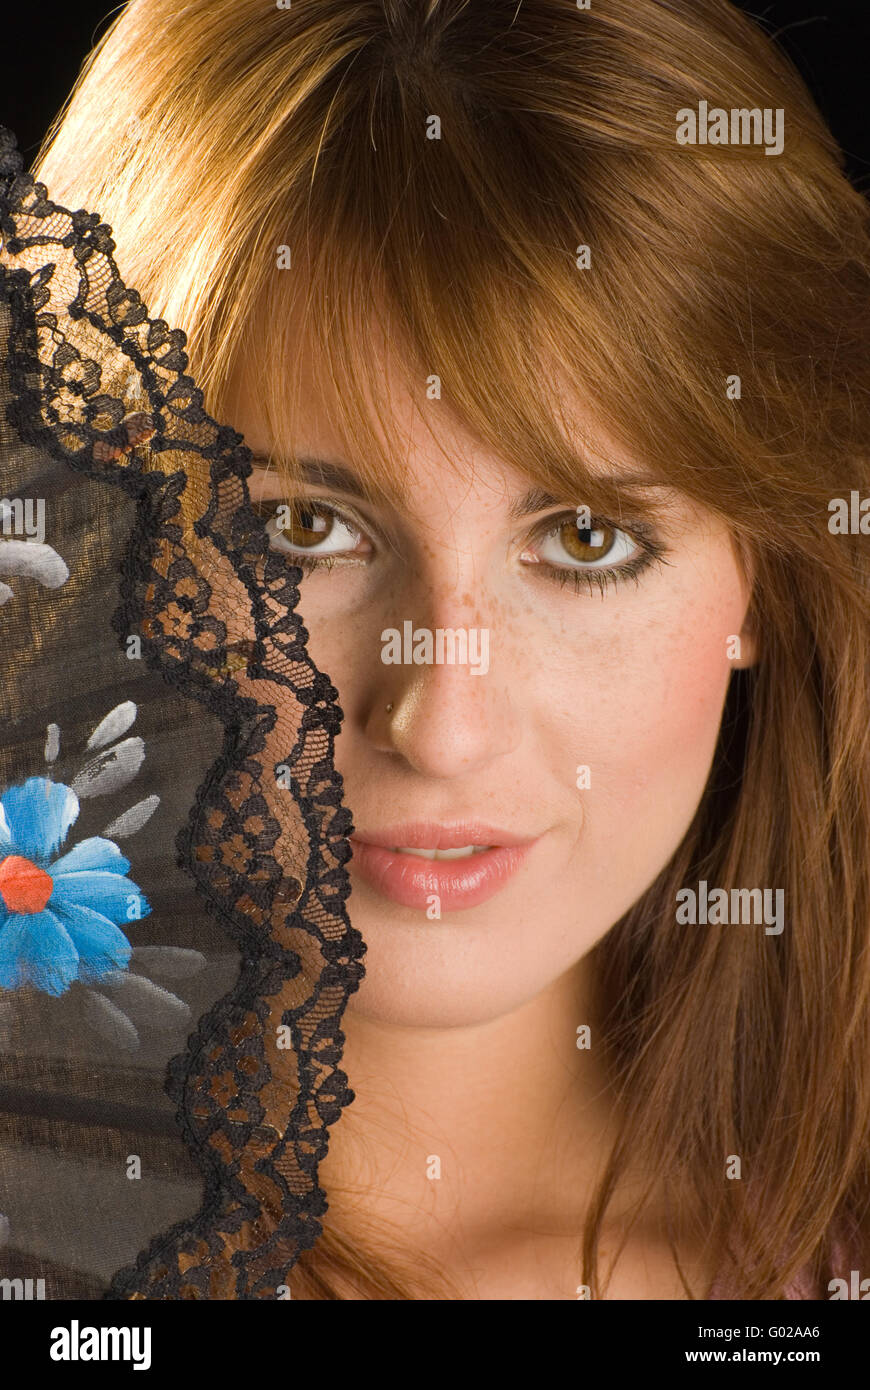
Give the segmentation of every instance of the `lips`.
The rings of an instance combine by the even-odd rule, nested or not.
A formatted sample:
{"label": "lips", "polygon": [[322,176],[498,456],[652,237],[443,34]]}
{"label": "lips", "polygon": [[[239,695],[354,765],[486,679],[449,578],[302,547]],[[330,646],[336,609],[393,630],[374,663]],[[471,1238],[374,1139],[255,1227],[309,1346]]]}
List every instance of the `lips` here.
{"label": "lips", "polygon": [[[384,831],[358,831],[351,838],[354,852],[351,867],[371,888],[401,906],[431,910],[435,896],[439,912],[469,908],[487,900],[500,891],[524,861],[536,839],[519,837],[501,829],[475,822],[445,824],[417,823],[392,827]],[[413,854],[414,850],[425,851],[425,855]]]}

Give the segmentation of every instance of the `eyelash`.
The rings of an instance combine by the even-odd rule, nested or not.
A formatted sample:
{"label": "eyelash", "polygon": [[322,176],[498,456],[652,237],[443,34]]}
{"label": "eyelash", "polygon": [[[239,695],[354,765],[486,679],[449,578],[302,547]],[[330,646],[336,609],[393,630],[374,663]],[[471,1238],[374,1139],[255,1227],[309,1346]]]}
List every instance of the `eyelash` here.
{"label": "eyelash", "polygon": [[656,562],[664,563],[664,547],[659,543],[649,543],[649,548],[635,537],[642,546],[640,553],[620,566],[611,568],[558,568],[554,566],[542,565],[548,581],[564,587],[566,583],[571,584],[578,593],[584,589],[591,594],[599,593],[603,597],[611,586],[615,588],[630,579],[634,579],[635,587],[639,587],[640,576]]}
{"label": "eyelash", "polygon": [[[607,518],[594,516],[592,521],[628,536],[639,546],[639,553],[616,567],[560,567],[541,561],[537,567],[546,579],[563,587],[568,582],[578,593],[584,589],[591,594],[598,592],[603,598],[610,586],[614,587],[632,578],[637,588],[642,574],[655,564],[667,564],[668,547],[654,535],[652,528],[646,522],[634,521],[619,527]],[[301,553],[279,552],[305,573],[321,570],[329,571],[348,557],[336,556],[318,556]],[[527,543],[540,542],[556,534],[575,513],[566,511],[539,524],[530,535]],[[364,527],[350,514],[323,499],[305,497],[305,501],[340,521],[362,531]],[[280,506],[287,504],[277,500],[254,504],[254,508],[265,521],[272,519]]]}
{"label": "eyelash", "polygon": [[[639,553],[616,566],[583,567],[555,566],[542,561],[539,566],[548,581],[560,585],[571,584],[577,593],[585,590],[591,594],[598,593],[603,598],[610,587],[614,588],[628,580],[633,580],[637,589],[642,574],[655,564],[668,564],[669,548],[656,537],[651,526],[641,521],[632,521],[620,527],[606,517],[592,516],[592,523],[605,526],[632,539],[639,548]],[[557,534],[563,525],[574,516],[574,512],[565,512],[559,516],[548,518],[533,531],[529,541],[539,542]]]}

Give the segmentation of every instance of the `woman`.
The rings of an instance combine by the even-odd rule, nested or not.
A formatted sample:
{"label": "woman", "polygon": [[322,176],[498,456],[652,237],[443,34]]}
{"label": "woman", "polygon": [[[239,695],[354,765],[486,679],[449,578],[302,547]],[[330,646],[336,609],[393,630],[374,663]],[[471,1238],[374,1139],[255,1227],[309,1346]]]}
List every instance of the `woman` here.
{"label": "woman", "polygon": [[[187,332],[192,372],[214,417],[232,421],[256,455],[250,486],[276,552],[304,568],[300,604],[313,660],[335,685],[345,717],[334,755],[353,820],[350,919],[367,944],[364,979],[343,1013],[341,1065],[356,1094],[316,1171],[329,1202],[321,1236],[294,1264],[286,1283],[295,1298],[819,1298],[867,1259],[870,955],[867,545],[859,527],[832,525],[844,505],[868,495],[868,214],[802,82],[764,35],[725,0],[598,0],[588,11],[556,1],[379,0],[273,9],[237,0],[134,0],[98,44],[39,158],[35,174],[65,206],[94,208],[112,226],[120,272],[156,314]],[[276,729],[266,751],[278,770],[287,746]],[[286,1124],[278,1094],[264,1124]]]}

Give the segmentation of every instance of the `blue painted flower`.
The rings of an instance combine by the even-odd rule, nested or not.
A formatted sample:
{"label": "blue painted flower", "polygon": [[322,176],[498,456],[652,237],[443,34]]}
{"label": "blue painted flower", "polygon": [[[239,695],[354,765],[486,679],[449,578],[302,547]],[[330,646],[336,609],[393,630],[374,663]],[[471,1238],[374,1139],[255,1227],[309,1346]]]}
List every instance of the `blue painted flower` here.
{"label": "blue painted flower", "polygon": [[65,992],[73,981],[95,983],[110,972],[127,969],[132,946],[117,924],[146,916],[152,910],[138,888],[125,874],[130,865],[114,842],[101,836],[85,839],[58,859],[53,859],[79,813],[79,799],[71,787],[36,776],[0,795],[0,988],[12,990],[29,984],[55,997]]}

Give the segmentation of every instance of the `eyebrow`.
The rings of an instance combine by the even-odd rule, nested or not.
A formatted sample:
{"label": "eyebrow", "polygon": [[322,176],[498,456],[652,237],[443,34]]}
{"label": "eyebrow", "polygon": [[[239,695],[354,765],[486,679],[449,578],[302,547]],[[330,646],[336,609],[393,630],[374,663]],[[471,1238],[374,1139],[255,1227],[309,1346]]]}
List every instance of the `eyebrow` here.
{"label": "eyebrow", "polygon": [[[297,459],[301,480],[310,485],[339,490],[360,499],[364,499],[366,494],[356,474],[349,468],[333,461],[311,456],[301,456]],[[270,461],[266,456],[254,453],[252,459],[253,466],[270,470]]]}
{"label": "eyebrow", "polygon": [[[347,466],[331,460],[306,455],[297,457],[300,480],[311,486],[340,491],[359,500],[367,500],[368,496],[356,474]],[[566,505],[565,500],[535,486],[514,502],[510,509],[511,519],[516,520],[544,511]],[[611,474],[601,478],[602,483],[619,484],[632,489],[664,489],[672,486],[648,476]],[[271,462],[265,455],[253,453],[252,465],[268,470]]]}
{"label": "eyebrow", "polygon": [[[645,491],[673,491],[673,485],[646,475],[618,474],[602,474],[595,480],[605,486],[623,487],[628,495],[627,500],[636,507],[641,501],[640,495]],[[567,502],[563,496],[557,496],[538,488],[533,488],[511,506],[510,512],[512,519],[517,520],[541,511],[550,510],[558,507],[574,510],[574,503]],[[657,504],[655,510],[661,510],[661,504]]]}

